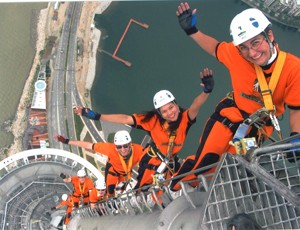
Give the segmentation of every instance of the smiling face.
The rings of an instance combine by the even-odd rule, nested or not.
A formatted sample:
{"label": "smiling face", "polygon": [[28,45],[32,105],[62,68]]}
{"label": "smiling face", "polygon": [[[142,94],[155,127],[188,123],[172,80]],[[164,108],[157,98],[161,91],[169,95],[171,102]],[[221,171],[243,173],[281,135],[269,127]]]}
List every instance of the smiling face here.
{"label": "smiling face", "polygon": [[[261,66],[265,66],[272,55],[269,42],[267,40],[265,36],[261,34],[260,34],[239,45],[238,48],[241,54],[244,58],[252,63]],[[269,31],[268,35],[271,42],[274,40],[272,31]]]}
{"label": "smiling face", "polygon": [[128,144],[120,145],[116,145],[116,149],[119,154],[124,158],[126,158],[130,155],[131,151],[131,143],[126,143]]}
{"label": "smiling face", "polygon": [[165,105],[159,108],[160,113],[162,117],[163,118],[168,122],[172,122],[177,121],[179,115],[180,109],[179,111],[179,107],[176,103],[172,102],[170,102]]}

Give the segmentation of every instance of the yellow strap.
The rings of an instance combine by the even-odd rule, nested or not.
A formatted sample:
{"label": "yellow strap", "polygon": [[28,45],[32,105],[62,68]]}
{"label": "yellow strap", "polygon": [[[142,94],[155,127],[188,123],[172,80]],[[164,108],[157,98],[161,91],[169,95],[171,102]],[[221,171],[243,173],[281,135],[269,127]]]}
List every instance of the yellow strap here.
{"label": "yellow strap", "polygon": [[256,73],[261,90],[261,91],[265,106],[268,111],[274,111],[274,107],[272,99],[272,93],[275,89],[277,85],[286,57],[286,53],[282,51],[280,51],[270,80],[269,85],[267,83],[262,69],[260,66],[254,65],[256,72]]}
{"label": "yellow strap", "polygon": [[[170,159],[168,160],[172,159],[173,155],[172,156],[172,151],[174,146],[174,142],[176,137],[177,130],[173,131],[170,133],[169,134],[168,146],[167,150],[167,154],[166,156]],[[164,124],[164,127],[167,131],[169,126],[169,125],[166,121]]]}
{"label": "yellow strap", "polygon": [[126,178],[127,180],[131,179],[131,173],[133,160],[134,150],[132,146],[131,149],[132,153],[131,155],[128,163],[128,167],[124,160],[122,156],[119,153],[119,157],[121,162],[127,178]]}
{"label": "yellow strap", "polygon": [[84,196],[83,191],[84,193],[86,181],[85,179],[83,186],[83,189],[81,186],[80,181],[78,181],[79,187],[80,192],[81,196]]}

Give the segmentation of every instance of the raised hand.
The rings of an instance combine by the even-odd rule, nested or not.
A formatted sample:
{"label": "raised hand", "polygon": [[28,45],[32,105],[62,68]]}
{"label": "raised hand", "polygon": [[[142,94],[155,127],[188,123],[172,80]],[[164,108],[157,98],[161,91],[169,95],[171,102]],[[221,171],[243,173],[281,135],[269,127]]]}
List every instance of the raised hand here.
{"label": "raised hand", "polygon": [[178,6],[178,10],[176,12],[177,18],[178,16],[179,23],[181,27],[186,33],[188,35],[190,35],[195,33],[199,30],[196,27],[196,9],[195,9],[192,11],[189,6],[189,4],[185,2],[186,3],[182,3]]}
{"label": "raised hand", "polygon": [[201,81],[202,81],[201,85],[203,89],[204,92],[207,93],[211,93],[213,91],[214,85],[213,73],[211,69],[206,68],[202,71],[204,72],[200,72]]}
{"label": "raised hand", "polygon": [[74,106],[73,109],[74,113],[78,114],[76,115],[81,115],[90,119],[95,120],[99,120],[101,116],[102,115],[88,108],[83,107],[79,106]]}
{"label": "raised hand", "polygon": [[61,142],[65,144],[68,144],[69,143],[69,139],[57,134],[54,136],[54,139],[59,142]]}

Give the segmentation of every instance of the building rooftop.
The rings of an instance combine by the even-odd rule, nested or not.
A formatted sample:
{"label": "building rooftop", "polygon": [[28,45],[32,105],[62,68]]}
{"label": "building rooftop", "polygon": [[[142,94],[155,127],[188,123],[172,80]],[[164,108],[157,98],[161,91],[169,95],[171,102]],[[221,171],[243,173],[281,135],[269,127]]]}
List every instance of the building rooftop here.
{"label": "building rooftop", "polygon": [[35,84],[35,89],[33,97],[32,102],[31,108],[34,109],[39,109],[46,110],[46,86],[47,86],[45,81],[43,80],[37,80]]}

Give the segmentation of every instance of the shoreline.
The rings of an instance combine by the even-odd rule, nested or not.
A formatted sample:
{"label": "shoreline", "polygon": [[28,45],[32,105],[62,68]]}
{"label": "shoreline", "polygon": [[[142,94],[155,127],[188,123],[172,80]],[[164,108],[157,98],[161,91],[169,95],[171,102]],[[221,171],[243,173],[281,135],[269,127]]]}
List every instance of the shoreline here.
{"label": "shoreline", "polygon": [[[40,51],[44,49],[46,40],[48,33],[47,22],[50,16],[49,14],[51,5],[49,2],[47,8],[40,10],[36,26],[37,28],[37,33],[35,47],[36,52],[34,57],[32,66],[25,84],[17,109],[16,114],[11,126],[10,130],[14,137],[13,143],[8,147],[4,158],[12,155],[23,150],[22,140],[28,123],[28,118],[26,114],[27,107],[23,104],[32,98],[28,98],[30,94],[29,90],[35,75],[36,69],[40,61],[39,56]],[[88,32],[87,38],[83,37],[82,36],[83,42],[89,44],[91,39],[96,45],[92,46],[92,56],[88,50],[88,56],[83,55],[82,60],[79,64],[83,71],[80,70],[79,77],[76,77],[76,82],[79,93],[84,102],[86,100],[91,104],[90,97],[87,98],[84,96],[85,90],[90,90],[96,76],[96,55],[101,36],[101,31],[95,28],[94,28],[92,32]],[[100,14],[109,7],[111,1],[106,2],[85,2],[88,9],[82,9],[82,13],[79,27],[83,27],[86,31],[91,30],[91,25],[94,19],[95,14]],[[88,20],[82,19],[86,13],[88,16]]]}
{"label": "shoreline", "polygon": [[8,147],[7,152],[5,157],[12,155],[17,152],[22,151],[22,139],[28,123],[28,119],[26,115],[26,111],[27,107],[24,105],[27,100],[30,100],[29,95],[30,95],[29,91],[30,87],[35,75],[36,69],[39,63],[39,52],[43,49],[45,45],[46,37],[44,32],[42,32],[45,27],[48,14],[49,3],[47,8],[40,10],[37,22],[37,31],[35,47],[36,52],[33,61],[32,66],[25,84],[17,109],[16,114],[11,126],[10,130],[14,137],[13,143]]}

